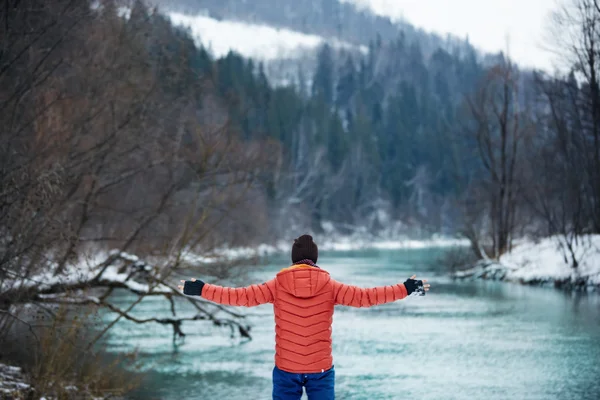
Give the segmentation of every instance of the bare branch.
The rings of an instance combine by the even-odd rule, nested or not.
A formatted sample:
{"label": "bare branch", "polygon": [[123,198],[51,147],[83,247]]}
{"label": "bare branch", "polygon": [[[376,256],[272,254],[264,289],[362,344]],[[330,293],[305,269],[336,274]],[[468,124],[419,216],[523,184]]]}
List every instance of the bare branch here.
{"label": "bare branch", "polygon": [[34,330],[32,325],[26,321],[25,321],[16,315],[12,314],[8,310],[4,310],[0,309],[0,313],[1,313],[13,319],[18,321],[23,324],[27,326],[29,330],[35,338],[38,342],[40,340],[39,339]]}

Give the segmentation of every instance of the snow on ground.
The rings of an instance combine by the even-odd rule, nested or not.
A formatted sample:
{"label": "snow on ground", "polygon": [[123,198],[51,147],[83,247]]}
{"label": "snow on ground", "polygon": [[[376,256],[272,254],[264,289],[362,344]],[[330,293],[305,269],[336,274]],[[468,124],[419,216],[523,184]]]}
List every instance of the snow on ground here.
{"label": "snow on ground", "polygon": [[468,241],[463,239],[444,237],[437,237],[435,236],[429,239],[418,240],[407,238],[400,238],[393,240],[359,241],[351,239],[340,239],[330,242],[325,242],[320,248],[325,250],[342,251],[369,249],[393,250],[396,249],[417,249],[439,247],[450,247],[465,246],[470,245]]}
{"label": "snow on ground", "polygon": [[315,235],[315,241],[321,249],[329,251],[347,251],[369,249],[391,250],[398,249],[417,249],[437,247],[460,247],[470,245],[469,241],[465,239],[436,234],[415,239],[414,232],[412,236],[407,233],[412,231],[399,221],[393,221],[387,212],[380,208],[373,217],[379,225],[385,227],[375,234],[366,226],[355,227],[352,234],[342,234],[337,226],[331,222],[326,222],[322,223],[323,233],[319,235]]}
{"label": "snow on ground", "polygon": [[217,248],[205,254],[199,254],[192,250],[184,251],[181,257],[181,260],[191,265],[204,264],[213,264],[219,262],[228,262],[246,259],[250,259],[256,257],[262,257],[277,253],[281,251],[280,247],[277,245],[262,244],[256,247],[233,247],[225,246]]}
{"label": "snow on ground", "polygon": [[[428,239],[418,240],[405,237],[399,237],[395,239],[375,239],[361,235],[343,236],[337,236],[329,239],[326,235],[314,235],[313,237],[319,248],[320,252],[350,251],[372,249],[388,250],[401,249],[414,249],[448,247],[469,246],[468,240],[435,235]],[[290,253],[293,241],[292,237],[287,241],[281,240],[274,244],[262,244],[256,247],[229,247],[225,246],[214,250],[209,255],[203,255],[188,251],[183,254],[182,260],[192,265],[199,264],[207,264],[248,259],[256,257],[265,257],[270,255]]]}
{"label": "snow on ground", "polygon": [[0,363],[0,398],[13,398],[20,398],[19,395],[31,388],[30,385],[26,383],[25,379],[22,373],[21,368]]}
{"label": "snow on ground", "polygon": [[[215,57],[225,56],[229,51],[234,51],[246,57],[267,61],[285,58],[297,58],[303,55],[302,49],[313,49],[324,43],[325,39],[321,36],[306,34],[288,29],[280,29],[265,25],[251,24],[229,20],[219,20],[203,15],[191,16],[179,13],[168,13],[173,24],[189,28],[197,46],[201,45],[210,50]],[[335,47],[342,48],[356,48],[354,45],[334,39],[329,39],[328,43]],[[366,53],[368,48],[361,46],[360,50]]]}
{"label": "snow on ground", "polygon": [[600,235],[591,235],[580,238],[574,250],[579,263],[577,269],[572,268],[568,253],[566,263],[563,251],[565,247],[561,245],[562,241],[557,237],[546,238],[536,243],[521,244],[510,253],[500,258],[500,262],[509,268],[507,279],[528,282],[544,280],[569,280],[586,279],[590,285],[600,285]]}
{"label": "snow on ground", "polygon": [[578,267],[573,269],[568,250],[565,254],[564,239],[558,236],[550,237],[538,241],[528,240],[522,241],[509,253],[501,257],[499,262],[491,261],[482,261],[473,267],[453,274],[457,278],[469,278],[503,280],[531,284],[547,284],[570,287],[577,286],[592,289],[600,289],[600,235],[587,235],[579,238],[574,247],[574,252],[578,261]]}
{"label": "snow on ground", "polygon": [[[28,379],[23,373],[22,368],[0,363],[0,399],[10,399],[39,398],[34,395],[36,390],[28,383]],[[74,393],[72,398],[82,399],[101,400],[108,399],[119,400],[123,397],[110,395],[106,397],[101,397],[93,396],[88,393],[80,393],[78,387],[73,385],[68,385],[63,388]],[[57,396],[46,396],[38,394],[40,400],[56,400]]]}

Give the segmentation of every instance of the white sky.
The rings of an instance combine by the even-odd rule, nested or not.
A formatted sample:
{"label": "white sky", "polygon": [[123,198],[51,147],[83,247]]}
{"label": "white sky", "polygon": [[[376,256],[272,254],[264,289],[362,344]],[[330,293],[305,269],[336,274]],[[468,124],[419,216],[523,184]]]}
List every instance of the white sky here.
{"label": "white sky", "polygon": [[378,14],[389,16],[393,19],[401,18],[420,28],[442,34],[451,33],[463,38],[468,34],[470,42],[479,49],[490,52],[505,50],[508,37],[510,55],[519,65],[553,70],[554,56],[543,47],[548,47],[548,20],[550,12],[556,8],[557,0],[339,0],[343,2],[351,2],[364,7],[368,7]]}

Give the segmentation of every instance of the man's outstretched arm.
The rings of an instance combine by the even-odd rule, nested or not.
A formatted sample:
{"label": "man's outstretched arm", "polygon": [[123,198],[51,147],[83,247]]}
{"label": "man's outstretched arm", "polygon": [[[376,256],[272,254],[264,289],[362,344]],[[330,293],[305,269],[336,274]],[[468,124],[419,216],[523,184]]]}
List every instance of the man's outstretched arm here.
{"label": "man's outstretched arm", "polygon": [[189,281],[182,281],[185,285],[178,285],[185,295],[196,295],[201,296],[206,299],[213,302],[225,305],[251,307],[274,302],[273,294],[274,288],[274,279],[259,285],[252,285],[240,288],[233,288],[210,284],[195,279]]}
{"label": "man's outstretched arm", "polygon": [[355,286],[346,284],[332,280],[334,293],[334,304],[356,307],[368,307],[396,301],[404,298],[417,290],[423,293],[429,289],[429,285],[423,285],[423,281],[415,281],[413,276],[405,282],[389,286],[383,286],[371,288],[362,288]]}

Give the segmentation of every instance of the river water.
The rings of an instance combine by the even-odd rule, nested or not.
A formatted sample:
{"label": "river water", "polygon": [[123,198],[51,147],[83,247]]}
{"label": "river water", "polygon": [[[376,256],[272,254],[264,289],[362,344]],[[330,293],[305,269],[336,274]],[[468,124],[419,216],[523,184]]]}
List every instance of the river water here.
{"label": "river water", "polygon": [[[333,345],[337,399],[504,399],[541,400],[600,399],[600,294],[567,294],[557,290],[494,282],[455,282],[447,278],[444,266],[436,262],[445,249],[374,250],[323,254],[318,263],[337,280],[364,287],[402,282],[413,273],[430,280],[433,289],[427,296],[407,299],[368,309],[336,307],[333,329]],[[141,326],[121,321],[113,330],[107,341],[109,351],[120,352],[138,349],[147,377],[142,387],[132,395],[136,399],[224,399],[231,400],[270,399],[274,349],[274,328],[272,305],[238,310],[247,314],[252,327],[253,340],[245,342],[229,338],[229,328],[215,327],[206,322],[190,323],[183,326],[187,336],[183,344],[173,347],[172,328],[151,324]],[[170,316],[168,304],[157,298],[144,301],[134,314],[139,317]],[[287,260],[275,258],[249,278],[256,283],[266,280],[288,264]],[[127,294],[118,294],[115,300],[125,305],[129,299]]]}

